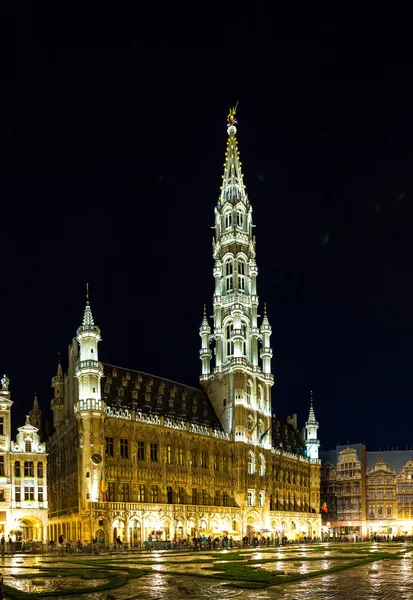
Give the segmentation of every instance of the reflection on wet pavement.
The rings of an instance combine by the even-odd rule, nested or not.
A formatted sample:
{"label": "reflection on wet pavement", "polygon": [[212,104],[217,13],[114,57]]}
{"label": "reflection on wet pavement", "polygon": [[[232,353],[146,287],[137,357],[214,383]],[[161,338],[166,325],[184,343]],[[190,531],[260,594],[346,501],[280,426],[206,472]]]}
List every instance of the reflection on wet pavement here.
{"label": "reflection on wet pavement", "polygon": [[[408,552],[404,558],[378,560],[369,564],[289,583],[256,590],[241,589],[226,587],[228,581],[196,576],[205,565],[212,566],[211,557],[217,565],[227,559],[223,552],[211,554],[141,554],[133,556],[101,556],[93,564],[105,570],[105,561],[117,560],[108,564],[120,570],[141,566],[150,572],[142,578],[129,580],[123,587],[102,592],[89,592],[75,597],[81,600],[103,600],[109,597],[121,600],[133,595],[135,599],[160,600],[181,600],[186,598],[217,600],[223,598],[227,600],[252,600],[277,600],[362,600],[383,599],[411,600],[413,596],[412,552]],[[401,545],[365,545],[357,547],[357,553],[348,552],[353,546],[335,545],[324,545],[316,549],[301,547],[284,548],[267,551],[241,551],[242,560],[264,560],[252,566],[268,571],[283,571],[287,574],[299,573],[303,574],[326,569],[343,562],[330,557],[342,555],[347,551],[348,562],[366,555],[359,552],[364,549],[372,551],[400,552]],[[64,577],[64,569],[89,568],[85,565],[70,562],[71,558],[62,558],[57,562],[46,557],[5,557],[2,562],[5,583],[25,592],[58,591],[73,587],[82,588],[103,584],[107,579],[84,580],[79,577]],[[57,568],[62,570],[62,578],[42,577],[41,567]],[[35,579],[17,579],[12,576],[27,573],[36,574]],[[58,595],[55,600],[66,600],[71,597]],[[208,576],[219,572],[207,570]],[[178,571],[183,574],[166,574],[172,571]],[[301,560],[312,556],[315,560]],[[200,559],[206,563],[192,563]],[[282,557],[293,559],[283,562]],[[143,563],[153,561],[153,565]]]}

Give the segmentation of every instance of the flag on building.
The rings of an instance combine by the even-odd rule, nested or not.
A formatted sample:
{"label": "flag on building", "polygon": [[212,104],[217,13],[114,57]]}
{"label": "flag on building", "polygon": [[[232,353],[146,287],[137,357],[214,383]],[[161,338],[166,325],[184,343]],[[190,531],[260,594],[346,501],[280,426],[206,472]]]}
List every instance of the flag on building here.
{"label": "flag on building", "polygon": [[324,502],[321,506],[321,511],[325,512],[323,513],[328,513],[328,508],[326,502]]}
{"label": "flag on building", "polygon": [[254,426],[247,435],[246,437],[249,438],[255,430],[258,425],[259,421],[259,418]]}
{"label": "flag on building", "polygon": [[262,443],[263,440],[269,431],[271,427],[270,425],[267,430],[261,435],[259,439],[259,443]]}

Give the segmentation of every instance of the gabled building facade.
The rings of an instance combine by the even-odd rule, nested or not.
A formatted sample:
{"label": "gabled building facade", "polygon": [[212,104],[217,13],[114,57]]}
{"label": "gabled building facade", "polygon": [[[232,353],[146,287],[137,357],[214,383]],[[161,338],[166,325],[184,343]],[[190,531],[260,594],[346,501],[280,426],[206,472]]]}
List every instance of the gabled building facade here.
{"label": "gabled building facade", "polygon": [[215,211],[213,323],[211,328],[205,308],[200,330],[201,390],[134,370],[102,363],[97,355],[101,332],[94,321],[88,298],[82,323],[69,348],[68,369],[65,375],[60,364],[52,383],[54,395],[51,405],[54,417],[55,433],[49,438],[50,514],[49,537],[56,539],[61,533],[69,540],[89,541],[94,538],[110,543],[118,536],[129,544],[142,543],[153,531],[161,539],[227,532],[235,537],[258,535],[264,531],[274,536],[319,536],[321,532],[317,425],[312,405],[307,426],[308,443],[300,438],[295,418],[284,424],[272,416],[271,329],[266,309],[259,325],[256,254],[251,205],[245,191],[236,135],[235,111],[231,111],[227,123],[228,140],[221,191]]}
{"label": "gabled building facade", "polygon": [[[31,424],[30,415],[26,415],[26,424],[19,428],[15,443],[11,438],[11,412],[12,402],[9,387],[11,381],[4,375],[1,380],[0,399],[0,535],[10,536],[13,541],[47,541],[48,502],[47,497],[47,462],[46,445],[41,440],[38,428]],[[37,397],[35,397],[33,410],[41,412],[38,405]]]}

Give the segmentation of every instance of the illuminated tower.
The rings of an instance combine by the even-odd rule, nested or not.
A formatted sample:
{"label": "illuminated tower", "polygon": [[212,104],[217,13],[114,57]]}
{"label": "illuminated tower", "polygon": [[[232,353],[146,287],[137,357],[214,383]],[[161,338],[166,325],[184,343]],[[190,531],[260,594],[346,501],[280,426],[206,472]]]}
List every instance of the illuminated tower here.
{"label": "illuminated tower", "polygon": [[60,354],[58,364],[57,371],[56,375],[52,379],[52,385],[54,392],[54,396],[51,402],[51,408],[53,412],[53,426],[57,429],[61,426],[64,421],[65,416],[64,399],[65,396],[64,391],[64,380],[61,362],[60,361]]}
{"label": "illuminated tower", "polygon": [[98,501],[100,497],[99,486],[100,486],[103,455],[105,404],[101,398],[101,379],[103,375],[103,368],[98,359],[98,344],[101,340],[100,329],[94,322],[89,300],[87,295],[86,305],[82,324],[77,331],[77,341],[79,345],[79,355],[75,371],[75,375],[78,381],[78,397],[74,407],[75,416],[78,420],[80,453],[79,478],[79,488],[82,496],[81,505],[84,509],[88,501]]}
{"label": "illuminated tower", "polygon": [[306,432],[306,442],[305,440],[307,455],[308,457],[314,459],[318,459],[318,455],[320,442],[317,438],[318,424],[316,420],[314,411],[313,406],[313,393],[311,390],[310,395],[310,407],[309,416],[305,426]]}
{"label": "illuminated tower", "polygon": [[[200,330],[202,341],[201,357],[202,365],[201,383],[207,392],[224,429],[236,441],[259,444],[267,448],[271,447],[271,390],[274,380],[271,370],[272,351],[270,345],[271,330],[266,311],[260,328],[258,324],[258,310],[256,250],[253,232],[252,208],[245,190],[236,134],[235,109],[231,109],[228,118],[227,128],[228,136],[221,191],[215,211],[213,248],[215,289],[213,300],[214,329],[210,336],[205,315]],[[214,345],[214,363],[210,369],[209,343]]]}

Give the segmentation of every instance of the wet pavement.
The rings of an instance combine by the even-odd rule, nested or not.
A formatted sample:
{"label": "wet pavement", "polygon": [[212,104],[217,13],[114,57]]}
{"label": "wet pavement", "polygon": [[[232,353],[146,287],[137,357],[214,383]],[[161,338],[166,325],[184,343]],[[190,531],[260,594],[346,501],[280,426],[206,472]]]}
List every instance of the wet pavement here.
{"label": "wet pavement", "polygon": [[[80,558],[97,558],[78,556],[57,558],[39,557],[6,557],[1,559],[2,570],[5,584],[26,592],[38,593],[48,591],[58,592],[75,586],[79,591],[79,595],[73,596],[57,595],[56,600],[75,598],[82,600],[100,600],[108,598],[123,600],[128,598],[154,600],[208,599],[213,600],[224,599],[251,600],[251,595],[256,600],[374,600],[413,600],[413,555],[410,551],[401,558],[384,559],[341,571],[323,574],[291,583],[278,585],[259,590],[239,589],[225,586],[228,581],[196,576],[206,564],[212,567],[211,556],[217,565],[226,558],[224,552],[208,553],[161,553],[113,556],[102,556],[96,560],[96,566],[104,570],[106,560],[119,559],[110,564],[120,571],[127,568],[141,566],[151,572],[139,579],[131,579],[123,587],[104,591],[81,593],[81,589],[106,583],[108,579],[85,580],[75,576],[65,577],[65,569],[84,569],[89,567],[71,562]],[[399,552],[404,546],[397,544],[375,545],[328,544],[318,548],[304,547],[290,547],[265,551],[242,551],[244,558],[263,560],[254,566],[265,571],[283,571],[287,574],[298,573],[303,574],[330,568],[334,565],[359,558],[364,555],[357,553],[345,553],[350,549],[391,552]],[[60,577],[44,577],[40,567],[58,568],[61,573]],[[26,579],[13,577],[28,574],[35,574],[35,578]],[[205,560],[204,564],[192,564],[194,560]],[[336,556],[347,556],[346,560],[335,560]],[[179,571],[179,574],[168,574],[164,571]],[[154,560],[154,565],[143,564]],[[214,570],[203,572],[212,575]],[[304,560],[312,557],[316,560]]]}

